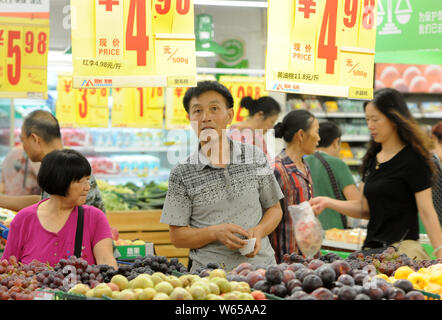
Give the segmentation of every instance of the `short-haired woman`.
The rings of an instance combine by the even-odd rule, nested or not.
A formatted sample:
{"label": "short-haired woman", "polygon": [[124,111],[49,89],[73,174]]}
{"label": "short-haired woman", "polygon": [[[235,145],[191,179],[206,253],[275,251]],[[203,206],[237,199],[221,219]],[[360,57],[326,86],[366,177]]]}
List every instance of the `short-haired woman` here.
{"label": "short-haired woman", "polygon": [[391,88],[384,88],[376,92],[373,100],[364,104],[366,120],[372,137],[361,167],[362,179],[361,188],[363,195],[361,200],[344,201],[323,197],[313,198],[310,202],[317,215],[325,208],[330,208],[351,217],[369,219],[367,230],[367,236],[364,243],[364,248],[376,248],[393,245],[398,251],[418,260],[429,259],[428,255],[419,243],[419,233],[418,212],[434,247],[433,255],[442,259],[442,236],[441,229],[437,215],[433,205],[431,192],[432,182],[432,176],[435,170],[430,151],[430,141],[412,116],[401,93]]}
{"label": "short-haired woman", "polygon": [[82,243],[80,256],[90,264],[105,264],[117,268],[117,263],[113,255],[111,232],[109,224],[103,212],[92,206],[84,205],[88,193],[90,189],[89,180],[91,173],[91,167],[87,159],[77,151],[65,149],[51,152],[43,158],[38,175],[38,185],[45,191],[50,194],[50,198],[42,200],[35,204],[19,211],[11,223],[3,259],[7,259],[11,256],[15,256],[19,262],[27,264],[35,259],[53,266],[60,260],[74,255],[79,206],[82,206],[84,214]]}
{"label": "short-haired woman", "polygon": [[269,236],[272,245],[275,252],[275,258],[278,263],[282,262],[285,254],[298,253],[294,235],[294,225],[291,217],[288,211],[288,206],[292,205],[296,205],[309,200],[313,197],[312,177],[308,165],[303,158],[304,155],[314,153],[320,139],[319,132],[319,122],[311,112],[304,110],[293,110],[286,115],[275,127],[275,138],[283,138],[287,145],[275,159],[274,168],[274,173],[284,195],[284,198],[280,200],[283,213],[282,219],[279,225]]}

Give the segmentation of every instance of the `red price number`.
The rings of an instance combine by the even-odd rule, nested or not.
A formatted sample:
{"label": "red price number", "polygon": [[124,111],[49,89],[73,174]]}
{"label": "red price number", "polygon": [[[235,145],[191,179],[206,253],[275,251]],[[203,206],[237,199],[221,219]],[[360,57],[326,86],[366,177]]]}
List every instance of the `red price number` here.
{"label": "red price number", "polygon": [[79,89],[81,94],[82,92],[81,101],[79,104],[79,114],[82,119],[86,118],[88,113],[88,99],[87,95],[89,92],[89,95],[95,95],[96,91],[96,89]]}
{"label": "red price number", "polygon": [[[171,6],[171,0],[156,0],[157,4],[155,4],[155,9],[158,14],[163,15],[168,14],[170,10]],[[188,13],[190,9],[190,0],[175,0],[177,13],[181,15],[184,15]]]}
{"label": "red price number", "polygon": [[[337,24],[338,0],[326,0],[326,2],[320,30],[318,45],[318,58],[326,60],[326,74],[334,74],[335,61],[337,60],[337,51],[336,40]],[[358,4],[361,0],[345,0],[344,7],[344,12],[345,16],[343,20],[344,25],[348,28],[353,28],[356,24],[358,12]],[[364,0],[364,10],[362,16],[362,24],[365,29],[370,30],[374,24],[374,16],[375,0]]]}
{"label": "red price number", "polygon": [[[8,40],[7,57],[13,59],[13,62],[7,64],[7,76],[8,80],[11,85],[16,85],[19,83],[21,75],[22,55],[21,48],[22,40],[21,42],[22,33],[18,30],[8,30]],[[27,54],[32,54],[36,48],[37,53],[42,55],[47,52],[47,32],[39,32],[36,40],[35,35],[33,31],[29,31],[25,33],[24,42],[24,49]]]}
{"label": "red price number", "polygon": [[[146,0],[130,0],[130,3],[128,17],[126,32],[126,51],[137,51],[137,66],[146,66],[147,54],[148,49],[149,51],[149,37],[147,36],[146,21]],[[136,16],[136,35],[134,35],[135,18]]]}

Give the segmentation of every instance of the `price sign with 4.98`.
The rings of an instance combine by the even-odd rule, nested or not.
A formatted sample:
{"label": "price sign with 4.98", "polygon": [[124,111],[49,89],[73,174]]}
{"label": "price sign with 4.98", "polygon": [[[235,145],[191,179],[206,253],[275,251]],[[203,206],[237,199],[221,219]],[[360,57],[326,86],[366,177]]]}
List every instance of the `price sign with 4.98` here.
{"label": "price sign with 4.98", "polygon": [[72,40],[73,63],[74,69],[73,82],[74,88],[110,87],[126,88],[180,86],[195,86],[196,69],[194,23],[194,9],[192,0],[77,0],[71,2]]}
{"label": "price sign with 4.98", "polygon": [[0,97],[7,98],[25,98],[29,97],[38,98],[45,98],[47,94],[47,65],[49,45],[49,11],[47,14],[39,13],[37,18],[30,18],[33,13],[27,12],[0,12]]}
{"label": "price sign with 4.98", "polygon": [[371,99],[373,91],[373,77],[376,31],[376,0],[280,0],[269,1],[268,16],[268,37],[266,71],[266,86],[267,90],[297,93],[347,97],[361,99]]}

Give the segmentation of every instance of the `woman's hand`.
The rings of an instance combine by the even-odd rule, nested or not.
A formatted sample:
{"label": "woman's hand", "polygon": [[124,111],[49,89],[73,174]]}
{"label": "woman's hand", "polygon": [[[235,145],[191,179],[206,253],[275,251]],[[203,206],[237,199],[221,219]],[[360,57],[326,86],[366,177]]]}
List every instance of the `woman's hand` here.
{"label": "woman's hand", "polygon": [[315,197],[309,200],[309,203],[311,206],[315,215],[317,216],[318,215],[325,209],[329,207],[329,202],[330,198],[329,197],[325,197],[319,196],[321,197]]}
{"label": "woman's hand", "polygon": [[263,237],[261,229],[259,226],[257,226],[255,227],[248,230],[248,231],[250,235],[249,239],[254,238],[256,239],[254,250],[249,254],[245,255],[247,256],[245,257],[252,258],[258,254],[261,248],[261,240]]}

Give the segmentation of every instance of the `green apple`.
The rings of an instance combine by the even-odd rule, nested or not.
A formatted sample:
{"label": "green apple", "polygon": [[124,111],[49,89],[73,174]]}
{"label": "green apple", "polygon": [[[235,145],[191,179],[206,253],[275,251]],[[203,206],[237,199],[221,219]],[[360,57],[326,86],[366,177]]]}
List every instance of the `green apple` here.
{"label": "green apple", "polygon": [[111,279],[111,283],[117,284],[120,290],[121,291],[127,289],[129,285],[129,282],[127,278],[122,275],[117,274],[119,275],[114,275]]}
{"label": "green apple", "polygon": [[138,300],[152,300],[155,296],[157,293],[155,289],[151,288],[144,288],[146,289],[142,289],[142,291],[138,297]]}
{"label": "green apple", "polygon": [[170,283],[166,281],[163,281],[155,285],[154,289],[158,292],[160,292],[164,293],[168,295],[173,291],[174,287]]}

